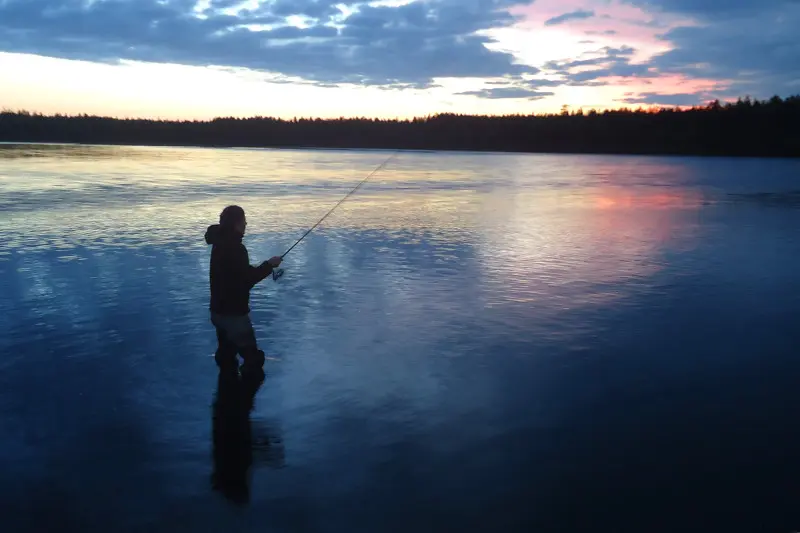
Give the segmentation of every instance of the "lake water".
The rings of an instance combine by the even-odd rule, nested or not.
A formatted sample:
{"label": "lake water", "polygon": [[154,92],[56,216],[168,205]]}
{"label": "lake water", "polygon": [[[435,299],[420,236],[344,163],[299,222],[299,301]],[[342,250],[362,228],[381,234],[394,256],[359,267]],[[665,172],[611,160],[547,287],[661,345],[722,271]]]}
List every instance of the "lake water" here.
{"label": "lake water", "polygon": [[[472,154],[402,152],[289,255],[282,280],[267,280],[253,290],[252,316],[261,346],[270,358],[252,412],[212,409],[218,390],[214,337],[207,310],[209,250],[202,235],[226,204],[240,203],[248,214],[247,244],[253,264],[280,253],[391,153],[378,151],[285,151],[7,145],[0,148],[0,394],[0,509],[4,531],[214,532],[633,531],[756,531],[788,533],[800,527],[800,160]],[[249,503],[235,503],[211,487],[212,472],[246,467],[250,454]]]}

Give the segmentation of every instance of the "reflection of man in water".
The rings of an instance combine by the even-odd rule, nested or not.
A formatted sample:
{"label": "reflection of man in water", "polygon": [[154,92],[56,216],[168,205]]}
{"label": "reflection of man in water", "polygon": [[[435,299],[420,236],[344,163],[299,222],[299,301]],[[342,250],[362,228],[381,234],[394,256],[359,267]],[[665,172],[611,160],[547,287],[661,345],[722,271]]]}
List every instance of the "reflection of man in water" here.
{"label": "reflection of man in water", "polygon": [[247,504],[250,499],[250,470],[253,463],[261,463],[278,469],[284,465],[283,448],[280,437],[270,428],[264,426],[253,431],[249,414],[253,411],[255,395],[264,381],[265,376],[262,370],[247,372],[240,377],[237,373],[221,369],[218,376],[217,391],[213,406],[212,421],[213,470],[212,479],[212,487],[232,502],[238,504]]}
{"label": "reflection of man in water", "polygon": [[276,256],[256,267],[250,265],[248,252],[242,241],[247,224],[244,210],[238,206],[228,206],[221,212],[219,224],[209,226],[205,235],[206,242],[212,245],[210,265],[210,284],[211,294],[210,301],[211,319],[217,331],[218,347],[215,357],[220,369],[235,369],[237,361],[236,354],[240,354],[244,360],[242,371],[252,370],[256,371],[262,368],[265,360],[264,352],[258,349],[254,331],[249,316],[249,293],[252,288],[271,274],[280,264],[282,259]]}
{"label": "reflection of man in water", "polygon": [[248,472],[253,460],[251,427],[249,418],[255,395],[263,381],[263,373],[249,372],[240,378],[236,373],[220,370],[217,388],[217,394],[214,402],[212,420],[214,472],[212,476],[212,486],[230,500],[236,503],[248,503],[249,497]]}

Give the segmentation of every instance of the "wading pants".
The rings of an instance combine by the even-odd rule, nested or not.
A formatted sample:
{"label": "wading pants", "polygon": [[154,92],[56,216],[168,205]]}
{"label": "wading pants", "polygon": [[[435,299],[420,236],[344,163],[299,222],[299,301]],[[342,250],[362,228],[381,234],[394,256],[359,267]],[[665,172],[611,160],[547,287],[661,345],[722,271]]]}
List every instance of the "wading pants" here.
{"label": "wading pants", "polygon": [[237,354],[241,356],[244,361],[242,371],[250,370],[259,371],[263,368],[265,360],[264,352],[258,348],[255,335],[249,315],[223,315],[211,313],[211,320],[216,330],[218,346],[215,356],[216,362],[220,369],[236,369],[237,361]]}

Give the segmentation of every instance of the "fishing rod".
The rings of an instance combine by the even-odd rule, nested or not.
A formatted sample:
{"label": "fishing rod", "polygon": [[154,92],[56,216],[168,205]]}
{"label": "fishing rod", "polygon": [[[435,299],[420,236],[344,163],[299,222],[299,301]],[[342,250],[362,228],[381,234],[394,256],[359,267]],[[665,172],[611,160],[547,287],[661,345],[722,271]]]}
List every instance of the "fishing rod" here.
{"label": "fishing rod", "polygon": [[[352,195],[365,183],[371,178],[385,168],[391,160],[398,156],[398,151],[391,155],[362,180],[336,204],[318,221],[309,229],[285,252],[280,256],[282,260],[287,255],[298,245],[331,214]],[[273,269],[273,278],[276,282],[283,274],[283,269]]]}

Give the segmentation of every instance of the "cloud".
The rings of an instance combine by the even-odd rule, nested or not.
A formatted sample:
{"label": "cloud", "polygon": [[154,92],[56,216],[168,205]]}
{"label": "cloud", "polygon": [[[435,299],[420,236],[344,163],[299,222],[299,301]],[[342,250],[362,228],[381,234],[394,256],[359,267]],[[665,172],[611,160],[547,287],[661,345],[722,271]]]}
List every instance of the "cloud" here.
{"label": "cloud", "polygon": [[530,89],[538,89],[547,87],[550,88],[558,87],[563,85],[563,81],[559,80],[545,79],[531,79],[524,82],[524,86]]}
{"label": "cloud", "polygon": [[569,12],[549,19],[545,21],[544,26],[550,26],[559,25],[572,20],[581,20],[591,18],[595,16],[595,12],[592,10],[584,10],[580,9],[575,11]]}
{"label": "cloud", "polygon": [[[190,65],[239,67],[292,76],[324,84],[351,83],[382,86],[429,87],[439,77],[498,77],[536,72],[533,68],[517,63],[511,54],[486,48],[493,40],[482,33],[486,30],[511,26],[520,19],[508,10],[531,0],[420,0],[401,6],[369,5],[351,0],[277,0],[239,9],[234,16],[230,13],[242,4],[227,0],[214,0],[200,17],[195,11],[196,0],[100,0],[90,3],[79,0],[6,0],[0,3],[0,50],[93,61],[114,62],[129,60]],[[292,15],[304,17],[308,27],[299,28],[286,21]]]}
{"label": "cloud", "polygon": [[613,47],[607,46],[599,50],[606,53],[609,58],[615,58],[621,56],[631,56],[635,54],[636,50],[628,45],[623,45],[617,48]]}
{"label": "cloud", "polygon": [[666,106],[691,106],[703,104],[709,100],[704,93],[663,94],[655,93],[643,93],[635,97],[627,98],[621,101],[627,104],[657,105]]}
{"label": "cloud", "polygon": [[798,0],[625,0],[626,3],[652,11],[683,14],[697,17],[717,20],[721,18],[736,17],[754,13],[792,3],[796,4]]}
{"label": "cloud", "polygon": [[645,64],[629,64],[626,60],[607,68],[584,71],[567,75],[568,80],[578,85],[604,78],[615,77],[642,77],[655,76],[656,74],[651,71],[651,67]]}
{"label": "cloud", "polygon": [[603,35],[610,36],[617,35],[618,31],[614,30],[610,30],[600,31],[591,30],[584,33],[587,35]]}
{"label": "cloud", "polygon": [[[673,28],[662,35],[661,39],[670,45],[671,49],[654,57],[650,63],[662,73],[681,75],[693,79],[712,79],[727,82],[731,95],[751,94],[757,97],[765,97],[777,94],[795,94],[800,86],[800,2],[792,0],[765,0],[761,2],[745,2],[741,0],[720,4],[703,1],[696,3],[666,0],[661,5],[666,9],[680,9],[697,16],[700,24]],[[714,5],[718,10],[712,12]]]}
{"label": "cloud", "polygon": [[606,64],[608,63],[609,59],[608,57],[596,57],[598,58],[593,58],[563,62],[555,61],[551,61],[545,64],[545,67],[551,69],[560,71],[561,73],[568,74],[568,71],[572,69],[587,66],[594,66]]}
{"label": "cloud", "polygon": [[627,19],[622,19],[623,22],[636,26],[647,28],[662,29],[668,27],[668,24],[663,21],[655,19],[647,20],[641,20],[629,18]]}
{"label": "cloud", "polygon": [[217,11],[237,7],[243,3],[242,0],[209,0],[209,4],[207,8],[208,11]]}
{"label": "cloud", "polygon": [[338,4],[347,2],[333,2],[326,0],[277,0],[270,5],[271,13],[278,16],[282,16],[301,15],[315,19],[328,19],[341,13]]}
{"label": "cloud", "polygon": [[488,99],[519,99],[538,100],[553,95],[553,92],[542,91],[538,91],[521,87],[502,87],[500,88],[491,88],[472,91],[468,91],[456,93],[456,95],[475,96]]}
{"label": "cloud", "polygon": [[518,78],[510,80],[508,79],[501,81],[492,81],[485,83],[490,86],[503,84],[503,87],[491,87],[483,89],[456,93],[458,95],[477,96],[481,98],[494,99],[509,99],[524,98],[530,100],[538,100],[555,94],[553,92],[541,89],[560,87],[566,83],[562,80],[556,79],[524,79]]}
{"label": "cloud", "polygon": [[[563,61],[549,61],[544,66],[544,72],[548,74],[556,74],[564,77],[564,84],[572,86],[600,86],[608,84],[597,80],[614,77],[639,78],[650,78],[658,75],[649,63],[630,64],[630,56],[634,56],[636,49],[624,45],[619,47],[607,47],[585,54],[593,57]],[[599,67],[586,70],[585,67]]]}
{"label": "cloud", "polygon": [[294,26],[284,26],[268,31],[269,38],[273,40],[291,40],[307,38],[335,38],[338,34],[337,29],[330,26],[318,25],[305,29]]}

